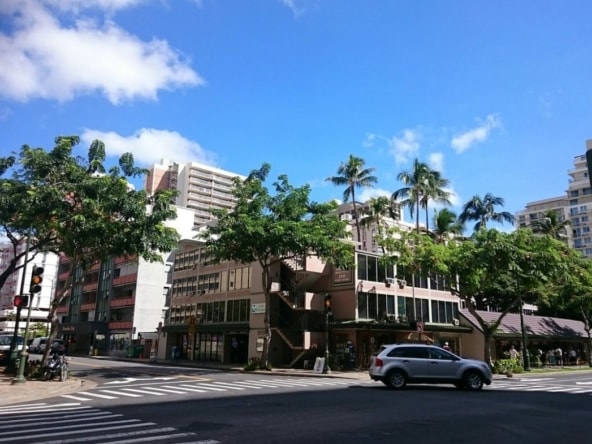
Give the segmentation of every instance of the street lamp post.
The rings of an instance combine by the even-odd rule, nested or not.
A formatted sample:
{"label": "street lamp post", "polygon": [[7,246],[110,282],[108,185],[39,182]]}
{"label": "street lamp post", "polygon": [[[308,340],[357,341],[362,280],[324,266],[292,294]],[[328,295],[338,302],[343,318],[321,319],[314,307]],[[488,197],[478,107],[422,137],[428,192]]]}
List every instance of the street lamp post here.
{"label": "street lamp post", "polygon": [[326,318],[325,344],[325,367],[324,365],[323,373],[327,374],[331,374],[331,369],[329,363],[329,335],[330,317],[332,314],[331,312],[327,310],[325,314]]}
{"label": "street lamp post", "polygon": [[[17,372],[16,378],[12,382],[12,384],[18,384],[25,383],[26,379],[24,375],[27,358],[28,354],[27,347],[27,340],[30,322],[31,314],[31,309],[33,301],[31,300],[29,302],[24,336],[25,340],[22,350],[20,352],[20,359]],[[34,295],[32,293],[30,296],[32,299]]]}
{"label": "street lamp post", "polygon": [[324,299],[325,326],[325,364],[323,369],[323,373],[330,374],[331,370],[329,363],[329,343],[330,335],[329,337],[330,318],[332,315],[332,304],[331,300],[332,298],[330,294],[325,294]]}
{"label": "street lamp post", "polygon": [[530,359],[527,347],[527,334],[524,322],[524,305],[521,293],[520,296],[520,319],[522,339],[522,349],[524,368],[525,371],[531,371],[530,363]]}

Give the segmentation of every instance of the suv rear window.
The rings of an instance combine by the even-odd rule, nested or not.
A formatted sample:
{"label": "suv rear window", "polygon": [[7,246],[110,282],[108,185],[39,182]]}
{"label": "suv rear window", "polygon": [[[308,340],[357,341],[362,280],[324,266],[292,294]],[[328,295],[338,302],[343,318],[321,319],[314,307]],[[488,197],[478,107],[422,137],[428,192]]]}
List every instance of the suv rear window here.
{"label": "suv rear window", "polygon": [[428,350],[423,347],[415,347],[411,346],[409,347],[396,347],[388,353],[389,358],[390,357],[413,358],[417,358],[428,359]]}

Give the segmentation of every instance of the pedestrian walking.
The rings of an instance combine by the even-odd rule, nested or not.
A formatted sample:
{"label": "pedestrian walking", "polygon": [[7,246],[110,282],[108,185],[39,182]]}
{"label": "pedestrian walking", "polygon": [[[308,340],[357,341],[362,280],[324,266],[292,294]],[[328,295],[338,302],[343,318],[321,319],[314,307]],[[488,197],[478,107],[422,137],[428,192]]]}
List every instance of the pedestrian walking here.
{"label": "pedestrian walking", "polygon": [[512,345],[509,351],[509,353],[510,359],[515,360],[517,360],[519,355],[517,350],[516,349],[514,345]]}

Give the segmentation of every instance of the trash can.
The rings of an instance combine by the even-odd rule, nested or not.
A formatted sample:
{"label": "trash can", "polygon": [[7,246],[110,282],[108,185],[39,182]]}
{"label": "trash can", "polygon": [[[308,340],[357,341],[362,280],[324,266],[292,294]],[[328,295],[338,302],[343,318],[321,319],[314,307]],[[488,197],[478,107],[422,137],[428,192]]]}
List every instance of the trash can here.
{"label": "trash can", "polygon": [[137,358],[139,355],[142,349],[137,346],[128,346],[126,352],[126,357],[129,358]]}
{"label": "trash can", "polygon": [[142,345],[136,345],[134,351],[134,356],[135,358],[139,358],[143,357],[144,346]]}

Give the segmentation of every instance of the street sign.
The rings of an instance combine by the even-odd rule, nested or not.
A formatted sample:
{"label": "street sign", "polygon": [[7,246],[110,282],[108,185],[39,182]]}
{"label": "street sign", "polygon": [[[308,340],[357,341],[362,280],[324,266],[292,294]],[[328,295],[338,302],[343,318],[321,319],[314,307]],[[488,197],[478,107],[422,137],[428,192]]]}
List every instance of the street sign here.
{"label": "street sign", "polygon": [[417,322],[417,331],[418,333],[422,333],[424,330],[424,323],[422,322]]}

